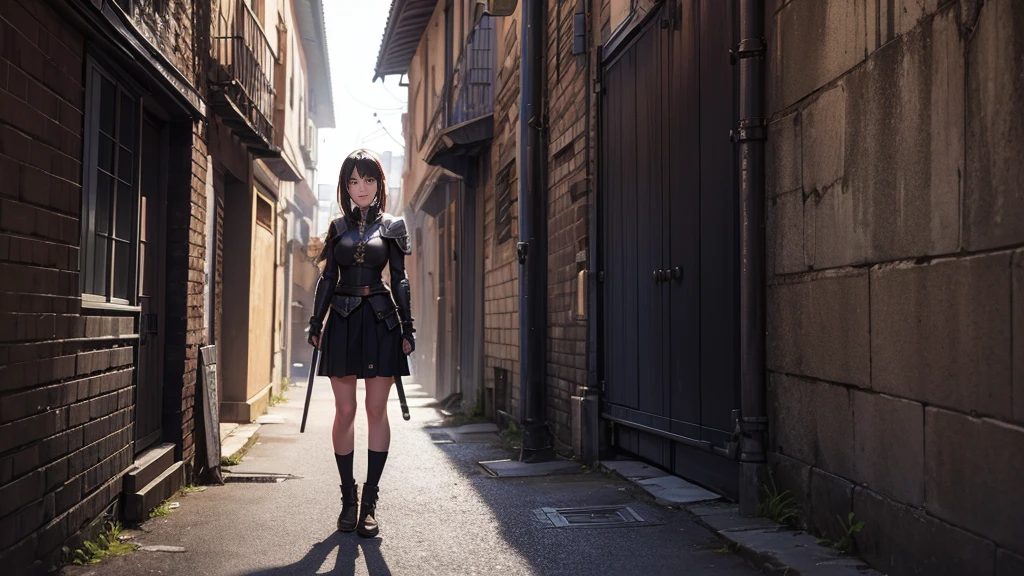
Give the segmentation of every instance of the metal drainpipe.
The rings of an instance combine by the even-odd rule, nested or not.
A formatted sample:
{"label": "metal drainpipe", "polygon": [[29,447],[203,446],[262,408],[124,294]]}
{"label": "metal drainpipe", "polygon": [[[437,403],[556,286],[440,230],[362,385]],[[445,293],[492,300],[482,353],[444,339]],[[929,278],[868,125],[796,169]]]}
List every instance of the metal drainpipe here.
{"label": "metal drainpipe", "polygon": [[766,325],[765,302],[765,145],[767,124],[764,112],[764,72],[766,48],[764,37],[764,0],[739,0],[740,42],[732,53],[739,66],[739,125],[733,136],[739,144],[741,273],[740,278],[740,357],[741,414],[738,422],[740,473],[740,513],[749,515],[755,512],[760,496],[760,478],[766,459],[767,421],[765,403],[765,337]]}
{"label": "metal drainpipe", "polygon": [[547,207],[543,184],[544,159],[542,146],[543,122],[543,64],[544,0],[522,0],[520,43],[521,47],[519,135],[520,147],[518,212],[519,218],[519,241],[517,251],[520,266],[518,287],[519,291],[520,417],[523,433],[521,460],[529,463],[553,459],[552,439],[545,422],[546,352],[547,243],[546,232]]}

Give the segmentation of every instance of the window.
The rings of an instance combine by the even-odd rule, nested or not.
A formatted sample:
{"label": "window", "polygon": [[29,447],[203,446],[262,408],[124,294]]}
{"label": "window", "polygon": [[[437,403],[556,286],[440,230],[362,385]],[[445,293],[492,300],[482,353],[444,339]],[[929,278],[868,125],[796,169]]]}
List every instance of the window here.
{"label": "window", "polygon": [[137,178],[140,106],[137,97],[115,78],[91,63],[88,69],[86,92],[86,133],[83,168],[85,181],[83,191],[82,248],[80,252],[82,300],[128,305],[135,304],[136,285],[135,272],[138,235],[137,231],[139,192]]}
{"label": "window", "polygon": [[273,233],[273,206],[269,200],[257,192],[256,195],[256,222],[264,227]]}

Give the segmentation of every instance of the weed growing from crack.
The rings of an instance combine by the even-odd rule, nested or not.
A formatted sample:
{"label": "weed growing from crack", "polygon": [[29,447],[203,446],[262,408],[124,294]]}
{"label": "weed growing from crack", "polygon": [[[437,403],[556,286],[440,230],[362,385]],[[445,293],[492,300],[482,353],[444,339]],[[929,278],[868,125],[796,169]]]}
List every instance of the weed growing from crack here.
{"label": "weed growing from crack", "polygon": [[221,457],[221,466],[235,466],[241,463],[241,458],[236,456],[230,457]]}
{"label": "weed growing from crack", "polygon": [[171,511],[166,502],[155,508],[149,513],[149,517],[152,518],[167,516],[171,514]]}
{"label": "weed growing from crack", "polygon": [[864,522],[860,521],[854,522],[854,513],[851,511],[845,521],[839,514],[835,515],[842,529],[843,535],[838,542],[830,543],[830,545],[844,555],[850,555],[854,553],[856,549],[856,543],[854,539],[855,534],[861,532],[864,526]]}
{"label": "weed growing from crack", "polygon": [[520,449],[522,446],[522,433],[518,428],[514,421],[509,421],[508,427],[499,434],[501,438],[509,449]]}
{"label": "weed growing from crack", "polygon": [[755,516],[766,518],[781,524],[791,525],[795,523],[800,508],[788,490],[780,492],[770,471],[768,471],[768,483],[762,485],[764,493],[764,498],[757,508]]}
{"label": "weed growing from crack", "polygon": [[87,541],[83,542],[82,548],[76,549],[72,554],[72,562],[77,565],[85,565],[98,563],[104,558],[110,556],[117,556],[127,554],[135,550],[135,546],[121,541],[122,525],[118,522],[107,522],[104,531],[97,535],[93,541]]}

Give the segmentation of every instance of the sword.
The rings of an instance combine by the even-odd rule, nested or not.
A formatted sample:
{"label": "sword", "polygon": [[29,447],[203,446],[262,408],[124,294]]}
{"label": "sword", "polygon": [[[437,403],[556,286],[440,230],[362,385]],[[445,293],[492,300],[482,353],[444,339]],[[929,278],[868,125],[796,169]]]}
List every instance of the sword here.
{"label": "sword", "polygon": [[308,378],[304,409],[300,429],[300,433],[304,433],[308,414],[311,397],[314,378],[319,366],[320,356],[320,348],[314,345],[310,366],[310,370]]}
{"label": "sword", "polygon": [[409,411],[402,382],[402,376],[396,374],[394,379],[400,402],[403,418],[404,420],[409,421],[411,417]]}

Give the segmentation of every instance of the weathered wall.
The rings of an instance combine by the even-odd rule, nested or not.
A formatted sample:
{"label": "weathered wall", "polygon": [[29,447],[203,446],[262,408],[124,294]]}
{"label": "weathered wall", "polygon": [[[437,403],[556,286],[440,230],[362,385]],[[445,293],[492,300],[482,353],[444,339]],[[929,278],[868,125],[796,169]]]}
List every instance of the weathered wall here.
{"label": "weathered wall", "polygon": [[[79,284],[81,231],[85,36],[44,1],[12,0],[0,5],[0,154],[0,265],[3,269],[0,291],[0,564],[15,573],[37,559],[48,565],[60,559],[62,547],[118,500],[121,476],[131,463],[134,416],[134,348],[138,342],[135,314],[83,308]],[[201,307],[205,145],[188,123],[172,129],[168,226],[168,274],[163,439],[176,443],[178,458],[192,459],[192,397],[194,393],[196,352],[202,332]],[[191,45],[189,3],[171,2],[176,26],[147,36],[188,79],[193,68]],[[92,52],[100,63],[103,54]]]}
{"label": "weathered wall", "polygon": [[[495,19],[497,38],[497,66],[494,89],[494,137],[491,149],[490,185],[484,191],[484,376],[487,387],[495,387],[495,406],[518,419],[519,385],[519,352],[518,279],[519,267],[515,251],[518,234],[518,175],[517,158],[520,64],[519,26],[520,7],[513,16]],[[501,216],[505,219],[500,226],[509,233],[497,234],[497,194],[501,192]],[[504,372],[507,383],[504,394],[496,384],[496,369]]]}
{"label": "weathered wall", "polygon": [[589,64],[587,54],[572,55],[574,15],[578,9],[576,1],[555,0],[548,3],[548,20],[546,53],[547,142],[548,243],[547,416],[553,435],[563,451],[571,450],[570,396],[576,395],[576,387],[586,385],[586,316],[577,314],[578,273],[586,268],[586,262],[577,263],[577,254],[586,251],[588,245],[587,220],[590,185],[587,162],[589,97],[587,68]]}
{"label": "weathered wall", "polygon": [[1012,574],[1024,566],[1024,498],[1013,488],[1024,481],[1024,290],[1024,163],[1024,136],[1015,128],[1024,118],[1024,4],[1010,0],[969,1],[777,0],[769,11],[768,109],[771,116],[768,146],[768,354],[772,463],[778,481],[801,498],[806,525],[835,538],[839,529],[836,516],[852,513],[866,524],[857,541],[861,554],[880,569],[895,574]]}

